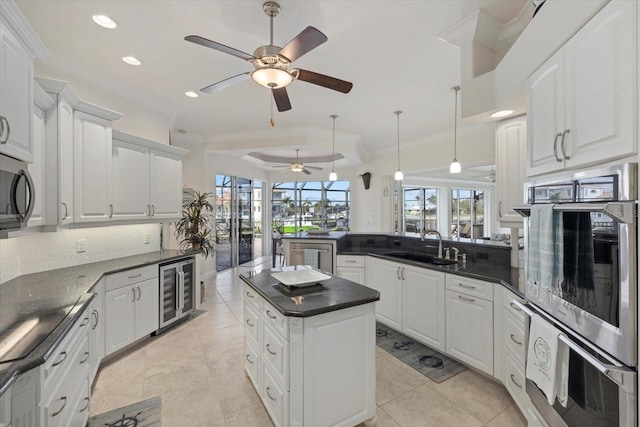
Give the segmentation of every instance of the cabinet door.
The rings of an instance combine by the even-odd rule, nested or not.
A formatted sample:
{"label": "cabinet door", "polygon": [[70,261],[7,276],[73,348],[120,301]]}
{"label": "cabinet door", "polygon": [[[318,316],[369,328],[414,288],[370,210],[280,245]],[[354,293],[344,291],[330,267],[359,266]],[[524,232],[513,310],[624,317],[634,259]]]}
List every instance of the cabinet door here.
{"label": "cabinet door", "polygon": [[493,376],[493,302],[447,290],[446,295],[446,351],[454,357]]}
{"label": "cabinet door", "polygon": [[561,157],[561,151],[558,145],[564,129],[564,78],[563,49],[560,49],[527,80],[527,175],[531,176],[560,169],[565,165]]}
{"label": "cabinet door", "polygon": [[111,122],[85,113],[76,111],[74,117],[74,222],[108,221],[112,214],[112,175],[111,157],[112,153],[112,137]]}
{"label": "cabinet door", "polygon": [[54,224],[67,224],[73,222],[74,205],[73,201],[74,181],[74,125],[73,110],[70,104],[65,100],[60,97],[57,107],[56,116],[56,123],[46,125],[54,127],[51,131],[55,136],[51,141],[57,141],[57,155],[53,160],[57,166],[51,170],[55,172],[54,176],[49,175],[47,179],[51,179],[51,183],[57,190],[58,200],[56,208],[56,221],[48,221]]}
{"label": "cabinet door", "polygon": [[126,346],[134,341],[135,301],[137,295],[133,286],[126,286],[105,293],[105,355],[108,355]]}
{"label": "cabinet door", "polygon": [[180,156],[155,150],[151,150],[150,155],[150,162],[151,208],[152,210],[151,215],[156,218],[168,219],[181,217],[182,208],[182,159]]}
{"label": "cabinet door", "polygon": [[89,334],[90,356],[91,354],[90,365],[90,372],[89,383],[92,384],[98,369],[101,361],[105,354],[105,315],[103,306],[104,304],[104,278],[97,287],[93,291],[96,295],[90,307],[90,324],[91,328]]}
{"label": "cabinet door", "polygon": [[337,276],[338,276],[362,285],[365,285],[365,269],[356,267],[337,267]]}
{"label": "cabinet door", "polygon": [[30,218],[28,222],[28,226],[39,226],[45,223],[44,212],[44,208],[46,204],[47,193],[45,189],[44,172],[45,174],[45,112],[40,108],[34,105],[33,110],[33,128],[32,133],[33,137],[32,146],[32,155],[33,163],[28,165],[28,170],[33,180],[36,192],[35,204]]}
{"label": "cabinet door", "polygon": [[404,266],[404,280],[402,284],[403,312],[403,331],[408,335],[435,349],[445,351],[445,274],[440,272],[406,266]]}
{"label": "cabinet door", "polygon": [[524,204],[524,184],[526,180],[526,117],[519,117],[514,119],[498,123],[496,131],[496,185],[498,200],[498,219],[503,227],[508,226],[522,227],[523,218],[513,210],[513,206]]}
{"label": "cabinet door", "polygon": [[180,269],[182,276],[182,284],[183,288],[182,293],[182,298],[183,302],[182,313],[185,313],[194,309],[195,299],[195,261],[188,261],[186,262],[180,263]]}
{"label": "cabinet door", "polygon": [[[33,78],[32,61],[18,41],[7,28],[0,24],[0,115],[4,117],[8,123],[10,130],[7,141],[0,144],[0,152],[24,161],[32,162],[31,142],[33,97]],[[7,128],[0,138],[6,139]]]}
{"label": "cabinet door", "polygon": [[159,321],[159,299],[158,278],[153,278],[135,284],[133,287],[136,292],[135,311],[135,339],[143,337],[158,329]]}
{"label": "cabinet door", "polygon": [[401,269],[403,265],[396,263],[379,259],[373,258],[370,260],[371,274],[371,287],[380,292],[380,300],[375,303],[376,318],[390,327],[402,330],[401,323],[402,304],[401,291]]}
{"label": "cabinet door", "polygon": [[179,281],[178,276],[179,264],[168,264],[160,267],[160,282],[159,286],[160,296],[160,301],[162,301],[162,311],[160,314],[160,327],[163,327],[169,324],[179,316],[178,306],[179,308],[179,292],[178,285]]}
{"label": "cabinet door", "polygon": [[565,128],[570,132],[565,135],[567,166],[578,166],[637,153],[637,140],[634,136],[638,116],[636,92],[632,89],[638,85],[636,65],[637,49],[635,41],[631,35],[636,33],[636,14],[637,2],[623,1],[615,1],[608,4],[565,45],[566,89]]}
{"label": "cabinet door", "polygon": [[113,209],[113,219],[127,220],[148,218],[151,212],[149,200],[149,148],[114,139],[112,147],[112,171],[113,195],[112,199]]}

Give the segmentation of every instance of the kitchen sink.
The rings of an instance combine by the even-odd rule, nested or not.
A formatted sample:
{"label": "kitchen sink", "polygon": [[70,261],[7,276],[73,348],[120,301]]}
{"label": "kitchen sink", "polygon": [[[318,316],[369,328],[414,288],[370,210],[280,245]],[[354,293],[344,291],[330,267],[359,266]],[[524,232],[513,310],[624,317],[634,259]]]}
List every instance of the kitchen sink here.
{"label": "kitchen sink", "polygon": [[431,255],[422,253],[412,252],[406,252],[397,251],[384,253],[382,255],[400,259],[408,260],[427,264],[436,265],[449,265],[456,264],[458,261],[444,259]]}

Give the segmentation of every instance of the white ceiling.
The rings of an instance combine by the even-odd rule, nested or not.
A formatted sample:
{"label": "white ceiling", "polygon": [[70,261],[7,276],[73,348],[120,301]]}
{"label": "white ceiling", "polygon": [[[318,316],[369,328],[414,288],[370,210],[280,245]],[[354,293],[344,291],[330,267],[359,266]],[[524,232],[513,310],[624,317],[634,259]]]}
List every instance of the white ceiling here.
{"label": "white ceiling", "polygon": [[[337,114],[336,130],[359,147],[360,152],[380,155],[394,150],[397,137],[395,110],[401,110],[401,142],[406,143],[450,130],[453,125],[453,93],[450,88],[460,83],[460,56],[458,48],[439,40],[437,35],[480,8],[504,24],[517,17],[527,0],[523,0],[319,1],[281,0],[281,14],[274,21],[274,44],[283,46],[310,24],[327,35],[328,41],[294,62],[294,66],[354,82],[352,93],[344,94],[296,80],[287,88],[293,110],[275,114],[276,129],[312,129],[311,133],[324,135],[323,144],[311,137],[309,146],[302,149],[306,155],[326,154],[331,152],[331,114]],[[53,68],[64,62],[96,70],[131,88],[130,95],[171,115],[173,131],[184,130],[188,136],[203,136],[204,141],[219,141],[222,149],[226,135],[260,135],[269,130],[270,92],[250,80],[195,99],[187,98],[184,93],[253,69],[249,63],[232,56],[184,41],[185,36],[195,34],[250,53],[257,47],[269,43],[269,19],[262,10],[262,0],[231,1],[71,0],[15,0],[18,6],[54,56],[43,61]],[[279,152],[294,153],[293,144],[272,143],[256,137],[255,143],[238,150],[271,152],[277,144]],[[98,13],[108,15],[120,25],[114,30],[106,30],[94,24],[90,17]],[[131,54],[143,61],[140,67],[127,66],[120,58]]]}

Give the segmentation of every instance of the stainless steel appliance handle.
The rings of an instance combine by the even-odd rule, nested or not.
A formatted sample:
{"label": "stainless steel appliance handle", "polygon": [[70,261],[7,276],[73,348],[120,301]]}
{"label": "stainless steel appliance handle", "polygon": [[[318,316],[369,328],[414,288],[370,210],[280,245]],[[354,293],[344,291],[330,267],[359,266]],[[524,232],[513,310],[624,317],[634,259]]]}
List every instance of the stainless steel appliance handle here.
{"label": "stainless steel appliance handle", "polygon": [[180,284],[179,271],[177,267],[176,266],[175,278],[174,276],[175,282],[175,296],[176,294],[175,303],[175,309],[177,310],[181,310],[180,305],[179,290]]}
{"label": "stainless steel appliance handle", "polygon": [[557,162],[562,162],[562,159],[558,157],[557,152],[557,144],[558,138],[562,136],[562,133],[557,133],[555,136],[553,146],[553,153],[555,158]]}
{"label": "stainless steel appliance handle", "polygon": [[[31,176],[26,169],[20,169],[17,173],[11,183],[10,196],[10,204],[12,211],[20,217],[21,222],[27,222],[30,217],[35,205],[35,185]],[[18,187],[21,178],[25,179],[29,196],[29,201],[26,210],[23,212],[20,211],[20,206],[18,206],[18,201],[17,197]]]}
{"label": "stainless steel appliance handle", "polygon": [[[572,350],[604,375],[608,377],[620,387],[631,394],[634,390],[636,373],[632,370],[621,365],[607,364],[602,362],[581,347],[564,334],[559,334],[558,339],[564,343]],[[511,301],[526,314],[530,317],[534,316],[534,312],[516,300]]]}
{"label": "stainless steel appliance handle", "polygon": [[[620,223],[631,224],[636,220],[636,204],[632,201],[621,201],[619,202],[597,203],[564,203],[554,205],[553,209],[558,211],[569,212],[603,212]],[[523,205],[521,206],[516,206],[512,209],[524,217],[529,217],[531,213],[531,205]]]}
{"label": "stainless steel appliance handle", "polygon": [[179,273],[180,283],[179,289],[180,291],[179,295],[180,299],[180,310],[183,310],[185,306],[185,302],[184,300],[185,296],[184,287],[184,272],[179,270],[178,275]]}
{"label": "stainless steel appliance handle", "polygon": [[327,249],[320,249],[308,248],[304,249],[296,248],[295,247],[291,249],[291,252],[297,252],[295,253],[303,252],[306,250],[315,250],[319,252],[326,253],[331,252]]}
{"label": "stainless steel appliance handle", "polygon": [[27,183],[29,194],[29,203],[26,211],[24,215],[24,221],[28,221],[32,213],[35,206],[35,197],[36,199],[35,190],[35,184],[31,176],[28,171],[29,170],[23,169],[25,170],[21,170],[21,174],[25,177]]}

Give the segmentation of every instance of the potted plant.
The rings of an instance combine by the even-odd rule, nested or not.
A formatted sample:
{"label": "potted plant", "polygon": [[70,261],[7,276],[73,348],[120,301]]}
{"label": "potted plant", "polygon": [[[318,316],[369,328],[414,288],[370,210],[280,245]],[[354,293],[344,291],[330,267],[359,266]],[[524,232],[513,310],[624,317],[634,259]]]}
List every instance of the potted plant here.
{"label": "potted plant", "polygon": [[[194,189],[190,194],[190,200],[183,202],[181,219],[176,222],[175,227],[175,235],[178,240],[180,250],[190,250],[201,251],[205,258],[215,253],[215,234],[213,230],[213,216],[214,206],[209,202],[208,198],[212,196],[212,193],[202,193]],[[204,297],[204,282],[201,282],[201,303]]]}

